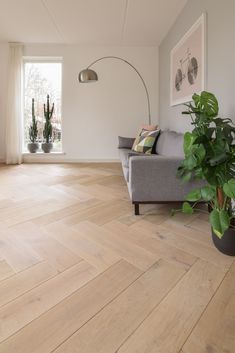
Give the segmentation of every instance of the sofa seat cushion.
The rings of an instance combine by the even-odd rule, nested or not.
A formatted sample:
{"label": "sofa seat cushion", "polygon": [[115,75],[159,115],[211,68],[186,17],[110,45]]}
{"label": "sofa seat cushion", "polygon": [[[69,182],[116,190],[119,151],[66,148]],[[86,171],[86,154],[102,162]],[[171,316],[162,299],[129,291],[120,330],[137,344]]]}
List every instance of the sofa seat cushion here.
{"label": "sofa seat cushion", "polygon": [[140,153],[133,151],[129,149],[119,149],[119,155],[123,166],[130,168],[129,167],[129,158],[132,156],[146,155],[144,153]]}
{"label": "sofa seat cushion", "polygon": [[169,157],[175,157],[184,158],[183,144],[184,136],[183,134],[172,131],[170,131],[166,130],[161,132],[156,145],[156,152],[157,154]]}

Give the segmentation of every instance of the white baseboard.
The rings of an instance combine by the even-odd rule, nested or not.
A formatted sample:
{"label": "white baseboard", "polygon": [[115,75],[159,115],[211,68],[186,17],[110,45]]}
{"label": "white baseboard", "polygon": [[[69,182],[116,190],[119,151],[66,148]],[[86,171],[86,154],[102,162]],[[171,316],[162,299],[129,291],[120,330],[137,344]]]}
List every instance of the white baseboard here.
{"label": "white baseboard", "polygon": [[23,155],[23,162],[26,163],[120,163],[120,159],[74,159],[66,158],[66,157],[65,153],[51,153],[47,154],[43,153],[29,154],[31,153],[26,153],[24,154]]}
{"label": "white baseboard", "polygon": [[[104,163],[120,163],[119,159],[75,159],[66,158],[66,157],[65,153],[49,153],[51,154],[40,153],[32,154],[28,153],[24,153],[23,156],[23,163],[53,163]],[[5,159],[4,158],[0,158],[0,164],[4,164],[5,163]]]}

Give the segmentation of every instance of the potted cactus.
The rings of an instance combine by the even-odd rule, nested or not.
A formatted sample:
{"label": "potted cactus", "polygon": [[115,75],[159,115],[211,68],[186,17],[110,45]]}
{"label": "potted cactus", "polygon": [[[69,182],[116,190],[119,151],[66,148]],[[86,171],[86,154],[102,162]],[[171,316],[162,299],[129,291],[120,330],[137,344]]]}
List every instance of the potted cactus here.
{"label": "potted cactus", "polygon": [[43,132],[43,136],[45,141],[46,142],[42,143],[42,149],[44,153],[50,153],[53,147],[52,138],[53,130],[52,126],[51,121],[53,115],[54,109],[54,104],[53,102],[51,109],[50,106],[50,98],[48,94],[47,96],[47,104],[44,104],[44,114],[45,122]]}
{"label": "potted cactus", "polygon": [[32,120],[31,124],[29,128],[29,139],[30,141],[27,146],[30,153],[36,153],[39,147],[39,145],[37,142],[38,132],[37,123],[35,115],[34,100],[34,98],[32,98]]}

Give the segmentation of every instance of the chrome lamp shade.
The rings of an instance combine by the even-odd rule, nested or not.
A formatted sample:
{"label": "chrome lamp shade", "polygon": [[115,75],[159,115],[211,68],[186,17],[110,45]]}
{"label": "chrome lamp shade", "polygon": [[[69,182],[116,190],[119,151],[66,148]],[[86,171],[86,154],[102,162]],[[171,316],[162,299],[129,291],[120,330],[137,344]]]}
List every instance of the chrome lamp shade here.
{"label": "chrome lamp shade", "polygon": [[79,74],[78,78],[80,83],[87,83],[94,82],[98,81],[98,77],[97,73],[93,70],[89,69],[86,69],[82,70]]}

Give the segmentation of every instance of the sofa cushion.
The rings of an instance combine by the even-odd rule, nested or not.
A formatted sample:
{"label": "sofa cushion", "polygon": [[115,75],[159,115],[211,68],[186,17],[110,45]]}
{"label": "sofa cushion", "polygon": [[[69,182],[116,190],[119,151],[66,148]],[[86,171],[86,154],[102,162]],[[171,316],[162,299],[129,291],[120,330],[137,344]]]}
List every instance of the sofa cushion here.
{"label": "sofa cushion", "polygon": [[129,158],[132,156],[144,155],[144,153],[140,153],[133,151],[129,149],[119,149],[119,155],[123,166],[128,167],[129,167]]}
{"label": "sofa cushion", "polygon": [[159,129],[155,130],[148,130],[142,129],[142,130],[136,138],[132,148],[134,151],[143,153],[147,154],[151,154],[152,152],[153,147],[158,136],[160,132],[160,130]]}
{"label": "sofa cushion", "polygon": [[143,124],[141,127],[140,131],[144,130],[142,129],[149,131],[157,130],[158,129],[158,125],[155,125]]}
{"label": "sofa cushion", "polygon": [[173,131],[162,131],[157,141],[156,148],[156,152],[157,154],[169,157],[179,157],[184,158],[183,143],[184,136],[182,133],[178,133]]}

